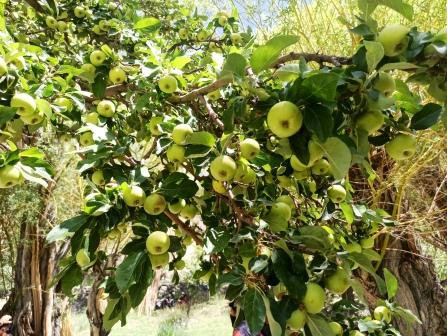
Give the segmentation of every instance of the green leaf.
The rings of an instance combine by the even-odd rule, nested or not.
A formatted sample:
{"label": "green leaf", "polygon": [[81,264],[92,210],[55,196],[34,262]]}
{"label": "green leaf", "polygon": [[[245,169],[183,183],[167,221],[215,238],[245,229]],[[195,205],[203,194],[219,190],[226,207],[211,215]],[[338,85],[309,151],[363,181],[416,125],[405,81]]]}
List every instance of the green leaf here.
{"label": "green leaf", "polygon": [[159,27],[160,25],[160,20],[156,18],[152,17],[147,17],[141,19],[134,24],[134,29],[139,29],[150,28],[155,29]]}
{"label": "green leaf", "polygon": [[354,213],[351,205],[345,202],[344,202],[340,204],[340,208],[341,208],[346,220],[348,224],[352,224],[354,220]]}
{"label": "green leaf", "polygon": [[325,143],[318,145],[323,149],[324,155],[328,160],[331,165],[331,171],[335,179],[341,179],[346,176],[348,172],[351,165],[351,161],[352,157],[351,152],[347,145],[343,141],[338,138],[334,137],[330,137]]}
{"label": "green leaf", "polygon": [[373,266],[372,265],[370,260],[364,255],[360,253],[353,252],[349,254],[349,259],[355,262],[363,269],[369,273],[373,276],[377,284],[380,293],[383,294],[386,292],[386,286],[384,280],[377,275]]}
{"label": "green leaf", "polygon": [[335,336],[328,322],[321,316],[320,315],[308,314],[307,319],[307,325],[309,328],[311,332],[311,336]]}
{"label": "green leaf", "polygon": [[339,75],[335,73],[331,72],[329,73],[319,73],[311,76],[304,79],[302,83],[303,89],[306,89],[305,93],[308,97],[312,97],[318,100],[322,100],[328,102],[334,102],[336,97],[338,81],[339,81]]}
{"label": "green leaf", "polygon": [[414,64],[405,62],[398,62],[394,63],[388,63],[384,65],[380,68],[380,71],[384,71],[397,70],[395,69],[402,70],[408,70],[420,68],[420,67]]}
{"label": "green leaf", "polygon": [[414,10],[413,12],[413,7],[409,4],[401,0],[375,0],[379,3],[378,4],[386,6],[392,9],[407,19],[411,21],[413,18]]}
{"label": "green leaf", "polygon": [[281,325],[277,322],[273,316],[270,306],[270,303],[268,299],[265,295],[262,296],[266,310],[266,315],[270,330],[271,334],[271,336],[282,336],[283,332],[282,331]]}
{"label": "green leaf", "polygon": [[164,181],[159,191],[159,192],[169,200],[176,198],[182,198],[186,199],[194,196],[198,190],[197,184],[189,178],[186,174],[178,172],[174,172],[167,177]]}
{"label": "green leaf", "polygon": [[83,278],[83,274],[79,266],[75,263],[74,262],[64,274],[60,281],[61,288],[63,293],[67,296],[69,297],[73,296],[72,289],[76,286],[82,284]]}
{"label": "green leaf", "polygon": [[144,256],[146,252],[144,251],[139,251],[139,252],[128,255],[123,261],[116,269],[115,278],[116,284],[121,294],[125,293],[129,288],[135,281],[135,277],[137,276],[136,271],[140,262]]}
{"label": "green leaf", "polygon": [[7,122],[13,118],[16,114],[17,109],[13,107],[0,106],[0,127],[3,127]]}
{"label": "green leaf", "polygon": [[229,75],[235,75],[240,78],[244,77],[245,73],[245,69],[247,65],[247,61],[246,61],[245,57],[240,54],[236,53],[233,53],[229,54],[223,67],[222,72],[220,77],[225,77]]}
{"label": "green leaf", "polygon": [[255,49],[251,57],[250,63],[254,72],[258,73],[270,67],[277,59],[282,51],[286,48],[298,41],[298,37],[291,35],[282,35],[271,38],[266,44]]}
{"label": "green leaf", "polygon": [[366,50],[366,59],[368,67],[368,71],[371,72],[376,69],[377,66],[384,56],[384,49],[382,43],[373,41],[365,41],[362,43],[364,43]]}
{"label": "green leaf", "polygon": [[426,129],[432,126],[437,123],[441,115],[443,109],[440,105],[433,103],[428,103],[418,112],[411,118],[410,128],[416,130],[421,130]]}
{"label": "green leaf", "polygon": [[392,310],[393,312],[404,320],[409,324],[412,324],[416,322],[419,324],[422,324],[422,321],[411,311],[407,309],[400,307],[394,307]]}
{"label": "green leaf", "polygon": [[249,288],[246,293],[244,297],[244,315],[245,317],[251,332],[255,334],[258,334],[264,326],[266,314],[266,311],[262,294],[253,288]]}
{"label": "green leaf", "polygon": [[307,128],[315,134],[316,134],[320,141],[323,142],[331,135],[333,127],[333,119],[331,111],[328,107],[320,104],[306,106],[304,113],[304,123]]}
{"label": "green leaf", "polygon": [[199,145],[201,145],[209,147],[213,147],[215,143],[215,139],[213,135],[213,134],[210,133],[205,131],[198,131],[200,132],[195,132],[188,137],[186,144]]}
{"label": "green leaf", "polygon": [[304,226],[299,229],[299,235],[295,235],[291,238],[293,242],[303,244],[309,248],[323,251],[327,249],[331,245],[328,236],[328,232],[321,227],[317,226]]}
{"label": "green leaf", "polygon": [[387,290],[388,298],[389,300],[393,298],[396,294],[398,289],[398,282],[396,277],[386,268],[384,268],[384,276]]}
{"label": "green leaf", "polygon": [[100,98],[104,97],[107,85],[107,79],[104,73],[100,72],[96,75],[96,76],[94,81],[92,85],[92,91],[95,97]]}
{"label": "green leaf", "polygon": [[19,157],[28,157],[32,158],[43,159],[45,158],[45,154],[37,148],[34,147],[20,152]]}
{"label": "green leaf", "polygon": [[306,273],[296,274],[292,267],[293,263],[292,260],[286,252],[281,249],[274,249],[272,254],[272,258],[273,268],[276,275],[279,280],[282,281],[287,288],[291,296],[298,299],[302,299],[304,296],[306,291],[306,287],[305,283],[308,277]]}
{"label": "green leaf", "polygon": [[240,269],[236,268],[229,272],[224,274],[218,277],[217,286],[221,286],[225,284],[236,286],[242,285],[244,282],[244,274]]}
{"label": "green leaf", "polygon": [[171,66],[174,68],[181,69],[187,64],[191,61],[191,58],[187,56],[178,56],[172,61],[171,62]]}
{"label": "green leaf", "polygon": [[83,214],[67,220],[56,226],[49,232],[46,238],[47,243],[51,243],[65,238],[71,236],[86,223],[89,218],[90,217]]}
{"label": "green leaf", "polygon": [[280,68],[275,72],[275,76],[279,78],[281,80],[287,82],[293,81],[300,76],[301,72],[300,64],[286,64]]}

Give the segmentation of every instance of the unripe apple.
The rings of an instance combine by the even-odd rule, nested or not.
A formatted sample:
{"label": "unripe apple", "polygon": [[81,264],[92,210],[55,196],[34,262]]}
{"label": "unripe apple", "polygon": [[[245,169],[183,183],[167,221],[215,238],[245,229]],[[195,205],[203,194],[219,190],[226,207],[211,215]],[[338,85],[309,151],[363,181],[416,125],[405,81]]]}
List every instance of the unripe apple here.
{"label": "unripe apple", "polygon": [[385,322],[390,323],[392,318],[391,313],[391,312],[387,307],[383,306],[379,306],[375,308],[374,313],[374,317],[376,320],[385,321]]}
{"label": "unripe apple", "polygon": [[86,63],[81,66],[81,70],[83,70],[83,73],[89,75],[94,75],[96,71],[96,67],[92,64],[90,63]]}
{"label": "unripe apple", "polygon": [[80,136],[79,143],[83,146],[89,146],[94,144],[94,141],[92,132],[88,131],[86,132],[81,134]]}
{"label": "unripe apple", "polygon": [[334,321],[330,322],[329,321],[329,326],[332,331],[333,332],[335,336],[342,336],[343,334],[343,330],[342,326],[338,323]]}
{"label": "unripe apple", "polygon": [[272,216],[276,216],[286,220],[287,222],[291,217],[291,208],[287,203],[281,202],[276,202],[272,207],[270,211],[270,215]]}
{"label": "unripe apple", "polygon": [[155,116],[156,117],[152,117],[149,122],[149,129],[152,135],[157,136],[161,135],[162,133],[162,131],[159,125],[162,121],[163,123],[163,117]]}
{"label": "unripe apple", "polygon": [[240,142],[240,148],[241,156],[247,159],[247,160],[251,160],[255,158],[258,154],[260,150],[260,146],[258,142],[255,139],[247,138]]}
{"label": "unripe apple", "polygon": [[344,187],[340,185],[333,185],[329,187],[327,191],[327,194],[330,200],[334,203],[340,203],[344,201],[346,197],[346,191]]}
{"label": "unripe apple", "polygon": [[253,169],[243,162],[240,162],[237,164],[237,168],[233,178],[235,182],[236,181],[245,184],[254,184],[256,180],[256,174]]}
{"label": "unripe apple", "polygon": [[283,175],[279,175],[278,177],[277,175],[278,182],[279,180],[279,185],[283,188],[290,188],[292,185],[292,181],[290,177]]}
{"label": "unripe apple", "polygon": [[175,269],[179,270],[183,270],[185,268],[186,264],[184,260],[178,260],[175,264]]}
{"label": "unripe apple", "polygon": [[68,24],[64,21],[58,21],[57,24],[57,30],[61,31],[59,32],[64,32],[68,30]]}
{"label": "unripe apple", "polygon": [[273,133],[277,136],[282,138],[289,137],[293,135],[298,132],[302,125],[303,119],[302,113],[298,107],[294,104],[288,101],[283,101],[275,104],[269,111],[267,117],[267,122],[268,126]]}
{"label": "unripe apple", "polygon": [[96,125],[99,123],[99,117],[98,113],[94,112],[91,112],[86,115],[85,120],[86,123],[90,123]]}
{"label": "unripe apple", "polygon": [[345,246],[345,250],[350,253],[356,252],[354,253],[360,253],[362,252],[362,248],[361,245],[356,242],[351,242],[353,243],[350,243]]}
{"label": "unripe apple", "polygon": [[218,193],[221,194],[226,194],[227,192],[227,191],[222,181],[218,181],[213,179],[212,184],[213,190]]}
{"label": "unripe apple", "polygon": [[242,38],[241,34],[237,33],[232,33],[231,36],[231,40],[234,45],[238,45],[242,43]]}
{"label": "unripe apple", "polygon": [[390,157],[396,160],[403,160],[411,158],[415,154],[416,150],[416,139],[414,136],[406,134],[399,134],[392,140],[385,145],[385,148]]}
{"label": "unripe apple", "polygon": [[92,30],[95,34],[100,35],[104,34],[104,33],[99,26],[100,25],[94,25],[92,29]]}
{"label": "unripe apple", "polygon": [[300,309],[296,309],[298,310],[293,311],[290,317],[287,321],[287,325],[289,326],[291,330],[297,331],[303,328],[306,322],[307,317],[306,312]]}
{"label": "unripe apple", "polygon": [[348,273],[342,268],[338,267],[336,271],[328,277],[325,280],[325,287],[330,291],[333,293],[338,294],[343,294],[350,286]]}
{"label": "unripe apple", "polygon": [[374,243],[375,241],[374,237],[370,237],[366,238],[362,238],[360,243],[362,248],[366,249],[370,249],[374,247]]}
{"label": "unripe apple", "polygon": [[164,267],[165,266],[169,263],[169,253],[163,253],[165,254],[155,255],[149,254],[151,255],[149,255],[153,271],[154,270],[159,269]]}
{"label": "unripe apple", "polygon": [[184,124],[180,124],[175,126],[172,132],[171,137],[174,142],[178,145],[185,145],[188,138],[192,133],[193,135],[193,130],[190,125]]}
{"label": "unripe apple", "polygon": [[116,110],[115,106],[113,102],[109,100],[102,100],[97,106],[97,110],[98,114],[104,117],[110,118],[111,117],[115,114],[115,110]]}
{"label": "unripe apple", "polygon": [[127,76],[126,72],[120,67],[119,66],[112,68],[109,72],[109,77],[110,81],[114,84],[120,84],[126,81],[127,80]]}
{"label": "unripe apple", "polygon": [[148,237],[146,241],[146,247],[149,253],[153,255],[159,255],[168,252],[170,245],[170,239],[169,235],[164,232],[160,231],[153,231]]}
{"label": "unripe apple", "polygon": [[292,175],[295,179],[301,181],[299,180],[304,180],[308,178],[311,174],[311,170],[309,169],[304,169],[306,170],[298,171],[294,171]]}
{"label": "unripe apple", "polygon": [[107,20],[100,20],[98,24],[99,28],[103,31],[108,31],[109,27],[109,24]]}
{"label": "unripe apple", "polygon": [[27,125],[36,125],[40,123],[44,120],[44,115],[41,113],[32,113],[34,114],[26,115],[21,115],[20,118],[26,126]]}
{"label": "unripe apple", "polygon": [[117,4],[113,2],[109,2],[108,7],[109,11],[113,11],[117,9],[118,8],[118,4]]}
{"label": "unripe apple", "polygon": [[180,164],[184,161],[185,153],[185,149],[182,145],[173,144],[167,149],[166,153],[168,161],[174,163]]}
{"label": "unripe apple", "polygon": [[188,204],[181,210],[180,215],[182,217],[189,220],[193,219],[198,213],[198,210],[196,206],[192,204]]}
{"label": "unripe apple", "polygon": [[329,162],[325,159],[322,158],[315,162],[311,168],[312,174],[317,175],[325,175],[329,172],[331,167]]}
{"label": "unripe apple", "polygon": [[22,173],[20,169],[16,166],[14,165],[7,165],[1,168],[0,169],[0,188],[9,188],[21,183],[23,180]]}
{"label": "unripe apple", "polygon": [[356,123],[357,127],[362,129],[368,132],[369,135],[373,134],[379,130],[382,126],[384,123],[384,116],[381,111],[377,110],[372,110],[360,115],[360,116],[356,121]]}
{"label": "unripe apple", "polygon": [[288,195],[280,195],[276,200],[276,202],[281,202],[286,204],[291,208],[289,209],[293,210],[295,209],[295,205],[294,201],[292,197]]}
{"label": "unripe apple", "polygon": [[0,56],[0,76],[2,76],[7,73],[8,69],[7,65],[3,57]]}
{"label": "unripe apple", "polygon": [[199,42],[203,42],[204,41],[208,38],[209,34],[206,30],[202,30],[197,33],[197,39]]}
{"label": "unripe apple", "polygon": [[17,57],[13,60],[10,62],[19,70],[23,70],[26,66],[26,62],[23,56],[18,56],[20,57]]}
{"label": "unripe apple", "polygon": [[210,166],[210,171],[212,176],[215,180],[222,181],[231,181],[234,176],[236,172],[237,166],[234,160],[230,157],[226,155],[222,155],[215,158],[212,162]]}
{"label": "unripe apple", "polygon": [[179,38],[183,40],[189,39],[188,38],[188,30],[184,28],[181,28],[178,33],[179,34]]}
{"label": "unripe apple", "polygon": [[123,191],[123,199],[126,204],[130,207],[137,207],[142,206],[145,202],[145,196],[146,196],[144,191],[141,187],[133,185],[129,186],[127,186]]}
{"label": "unripe apple", "polygon": [[76,6],[74,10],[74,15],[78,18],[84,18],[86,15],[86,9],[84,7],[80,6]]}
{"label": "unripe apple", "polygon": [[54,104],[58,106],[63,108],[63,111],[67,112],[71,112],[73,108],[73,103],[69,98],[63,97],[59,97],[54,100]]}
{"label": "unripe apple", "polygon": [[182,209],[186,206],[186,201],[183,199],[178,199],[177,202],[168,204],[168,208],[171,213],[176,214],[180,213]]}
{"label": "unripe apple", "polygon": [[105,181],[102,170],[96,170],[92,175],[92,182],[97,185],[100,186],[104,185],[105,183]]}
{"label": "unripe apple", "polygon": [[90,55],[90,62],[95,66],[99,66],[103,64],[107,57],[105,53],[103,51],[99,50],[94,50]]}
{"label": "unripe apple", "polygon": [[45,20],[46,25],[50,28],[52,29],[56,29],[57,27],[57,21],[54,17],[50,16],[47,16]]}
{"label": "unripe apple", "polygon": [[350,331],[349,336],[364,336],[366,335],[361,332],[357,330],[353,330],[355,331]]}
{"label": "unripe apple", "polygon": [[214,91],[213,91],[207,94],[208,99],[212,101],[214,101],[220,98],[221,96],[220,90],[216,90]]}
{"label": "unripe apple", "polygon": [[166,208],[166,202],[165,198],[161,195],[157,193],[153,193],[147,197],[144,203],[144,209],[148,214],[153,215],[158,215],[162,213]]}
{"label": "unripe apple", "polygon": [[394,78],[389,74],[385,72],[380,72],[374,80],[373,85],[374,89],[378,90],[386,96],[388,97],[392,95],[396,88]]}
{"label": "unripe apple", "polygon": [[409,39],[407,35],[410,29],[402,25],[398,24],[392,24],[384,27],[382,31],[378,35],[377,39],[383,46],[385,55],[391,57],[396,56],[400,54],[405,51],[408,45]]}
{"label": "unripe apple", "polygon": [[178,85],[177,80],[174,76],[170,75],[168,75],[163,77],[158,81],[158,85],[161,91],[166,93],[170,94],[174,92],[178,89]]}
{"label": "unripe apple", "polygon": [[307,287],[306,293],[302,301],[304,305],[307,312],[311,314],[316,314],[320,313],[323,309],[325,304],[326,295],[324,289],[319,286],[319,285],[315,283],[309,282],[306,287]]}
{"label": "unripe apple", "polygon": [[225,26],[228,21],[228,16],[226,14],[222,13],[221,12],[218,16],[218,24],[221,26]]}
{"label": "unripe apple", "polygon": [[90,262],[91,261],[87,250],[85,249],[80,249],[76,254],[75,259],[77,263],[81,268],[82,269],[87,266]]}
{"label": "unripe apple", "polygon": [[37,106],[36,102],[33,97],[25,93],[16,93],[12,98],[10,102],[10,106],[13,107],[17,108],[17,114],[22,115],[30,115],[34,113],[37,107]]}

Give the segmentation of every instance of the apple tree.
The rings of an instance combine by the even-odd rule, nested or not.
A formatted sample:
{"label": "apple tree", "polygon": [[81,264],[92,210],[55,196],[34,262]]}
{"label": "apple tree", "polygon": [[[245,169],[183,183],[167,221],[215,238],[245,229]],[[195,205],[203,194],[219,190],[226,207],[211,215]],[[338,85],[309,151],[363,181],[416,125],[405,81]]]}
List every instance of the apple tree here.
{"label": "apple tree", "polygon": [[[305,53],[287,52],[299,39],[293,35],[278,35],[259,45],[252,33],[239,30],[237,12],[220,12],[210,18],[180,7],[174,2],[141,1],[111,2],[90,0],[80,5],[73,1],[25,1],[3,6],[1,56],[1,132],[0,188],[10,188],[25,181],[47,185],[55,174],[39,148],[39,140],[51,131],[74,147],[80,159],[77,169],[86,181],[84,204],[78,215],[54,227],[45,238],[48,245],[69,243],[69,248],[50,284],[69,297],[87,275],[94,274],[93,296],[87,308],[93,335],[106,335],[117,322],[125,323],[127,313],[141,303],[158,267],[176,272],[189,243],[202,246],[205,252],[195,277],[208,283],[211,293],[225,285],[227,298],[239,306],[237,320],[246,320],[253,333],[258,333],[267,322],[271,335],[404,335],[393,324],[393,318],[402,318],[411,323],[422,323],[395,299],[398,282],[390,270],[380,267],[393,226],[397,225],[394,210],[359,200],[354,178],[375,185],[377,153],[397,164],[421,154],[417,146],[418,132],[431,127],[441,129],[446,97],[446,53],[447,31],[426,32],[396,24],[378,28],[371,16],[374,7],[359,6],[362,19],[352,31],[359,36],[357,50],[351,57]],[[417,83],[431,95],[426,98],[413,89]],[[96,301],[107,300],[107,308],[101,312]],[[22,336],[28,334],[16,318]],[[29,329],[46,330],[35,323]]]}

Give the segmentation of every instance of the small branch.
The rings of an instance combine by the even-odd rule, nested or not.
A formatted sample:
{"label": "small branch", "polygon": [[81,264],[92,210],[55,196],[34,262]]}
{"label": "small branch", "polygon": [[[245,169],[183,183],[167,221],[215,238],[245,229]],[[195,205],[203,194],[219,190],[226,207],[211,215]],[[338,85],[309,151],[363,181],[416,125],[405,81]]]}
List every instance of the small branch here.
{"label": "small branch", "polygon": [[215,124],[222,130],[224,129],[224,125],[222,121],[219,118],[218,114],[214,111],[212,107],[204,97],[200,95],[199,98],[200,102],[204,105],[208,113],[208,114]]}
{"label": "small branch", "polygon": [[41,13],[45,12],[44,11],[42,7],[37,0],[26,0],[24,1],[38,12]]}
{"label": "small branch", "polygon": [[223,43],[224,42],[223,40],[209,39],[202,41],[201,41],[190,39],[191,40],[186,40],[176,43],[169,48],[167,52],[169,53],[173,51],[178,47],[182,46],[183,45],[190,46],[194,44],[195,43],[203,43],[201,44],[207,43],[211,43],[211,42],[215,43],[219,45]]}
{"label": "small branch", "polygon": [[175,103],[183,103],[191,101],[198,97],[214,91],[231,83],[232,83],[233,79],[231,78],[223,78],[225,79],[220,79],[208,85],[194,90],[182,96],[174,96],[169,99],[170,102]]}
{"label": "small branch", "polygon": [[176,224],[180,228],[188,234],[194,240],[197,245],[202,245],[202,240],[194,230],[187,225],[174,214],[167,210],[165,210],[164,214]]}
{"label": "small branch", "polygon": [[278,68],[281,64],[295,60],[299,60],[302,56],[306,61],[313,61],[321,64],[324,63],[330,63],[336,66],[347,65],[352,64],[352,58],[345,57],[332,55],[326,55],[315,53],[302,53],[292,52],[279,58],[270,66],[273,68]]}
{"label": "small branch", "polygon": [[[119,84],[107,87],[104,94],[104,97],[110,97],[115,96],[121,93],[133,88],[133,86],[127,83],[122,83],[124,84]],[[91,102],[98,98],[96,97],[92,94],[88,97],[86,97],[86,100],[90,102]]]}

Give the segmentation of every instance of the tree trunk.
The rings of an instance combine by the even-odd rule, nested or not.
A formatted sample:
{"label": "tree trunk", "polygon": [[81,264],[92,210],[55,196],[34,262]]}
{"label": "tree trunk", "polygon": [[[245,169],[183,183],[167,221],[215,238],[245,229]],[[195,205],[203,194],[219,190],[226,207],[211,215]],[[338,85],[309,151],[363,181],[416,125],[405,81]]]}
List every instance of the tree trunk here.
{"label": "tree trunk", "polygon": [[101,270],[97,269],[95,279],[92,286],[88,297],[87,306],[87,315],[90,325],[90,336],[106,336],[110,333],[103,328],[103,315],[104,311],[101,302],[101,293],[100,286],[104,279],[103,274]]}

